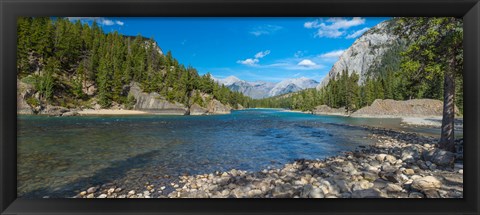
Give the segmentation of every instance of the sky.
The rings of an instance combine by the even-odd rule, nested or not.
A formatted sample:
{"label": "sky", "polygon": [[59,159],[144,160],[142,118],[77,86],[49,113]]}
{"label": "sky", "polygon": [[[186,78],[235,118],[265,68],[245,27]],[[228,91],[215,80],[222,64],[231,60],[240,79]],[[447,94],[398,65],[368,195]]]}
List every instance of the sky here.
{"label": "sky", "polygon": [[139,35],[156,40],[158,44],[164,52],[171,51],[173,56],[182,64],[194,67],[202,75],[208,72],[217,78],[224,78],[232,75],[247,81],[261,81],[278,82],[288,78],[296,78],[305,77],[320,81],[324,78],[343,51],[368,29],[385,20],[389,17],[368,18],[358,17],[342,17],[266,18],[202,18],[184,17],[180,18],[168,17],[149,18],[117,17],[93,17],[87,18],[69,17],[71,21],[79,20],[90,24],[94,20],[101,25],[105,32],[117,31],[122,34],[134,36]]}

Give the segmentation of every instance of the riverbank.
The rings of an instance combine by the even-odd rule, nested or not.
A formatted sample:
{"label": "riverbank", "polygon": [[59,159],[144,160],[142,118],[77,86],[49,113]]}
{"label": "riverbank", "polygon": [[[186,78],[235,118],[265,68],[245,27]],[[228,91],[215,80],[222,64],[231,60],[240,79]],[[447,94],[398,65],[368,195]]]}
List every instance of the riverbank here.
{"label": "riverbank", "polygon": [[210,198],[226,198],[230,197],[239,198],[328,198],[463,198],[463,140],[457,140],[457,153],[444,152],[436,147],[437,139],[429,137],[420,136],[416,134],[368,127],[363,128],[372,131],[371,138],[377,141],[373,145],[359,148],[357,150],[321,160],[299,160],[286,164],[283,168],[268,169],[258,172],[249,172],[233,169],[229,171],[198,175],[175,177],[171,180],[163,184],[146,183],[143,189],[133,189],[117,184],[106,184],[88,188],[78,193],[74,198]]}
{"label": "riverbank", "polygon": [[144,111],[132,110],[122,110],[102,109],[96,110],[92,109],[87,109],[85,110],[77,111],[78,115],[145,115],[152,114],[152,113]]}

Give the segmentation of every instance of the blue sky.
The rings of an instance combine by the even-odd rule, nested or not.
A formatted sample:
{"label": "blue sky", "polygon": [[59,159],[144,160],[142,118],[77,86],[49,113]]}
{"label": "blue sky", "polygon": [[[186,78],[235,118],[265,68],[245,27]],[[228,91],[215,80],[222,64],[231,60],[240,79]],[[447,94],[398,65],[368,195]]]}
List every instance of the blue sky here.
{"label": "blue sky", "polygon": [[251,81],[258,80],[276,82],[289,78],[307,77],[319,81],[326,75],[341,53],[346,49],[365,31],[388,18],[339,17],[335,18],[320,17],[302,18],[175,18],[128,18],[116,17],[94,18],[75,18],[71,17],[70,20],[80,19],[85,22],[90,22],[94,19],[101,25],[105,32],[115,31],[127,35],[140,35],[155,39],[166,54],[169,49],[181,64],[194,66],[201,75],[210,72],[214,77],[223,78],[232,75],[244,80]]}

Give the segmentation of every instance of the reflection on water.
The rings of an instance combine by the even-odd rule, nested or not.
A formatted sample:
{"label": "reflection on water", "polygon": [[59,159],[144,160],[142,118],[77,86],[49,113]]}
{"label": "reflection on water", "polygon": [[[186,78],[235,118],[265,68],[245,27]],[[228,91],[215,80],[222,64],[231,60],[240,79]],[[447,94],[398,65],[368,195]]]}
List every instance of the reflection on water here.
{"label": "reflection on water", "polygon": [[[84,186],[88,184],[103,183],[127,176],[131,178],[148,177],[158,177],[165,175],[193,174],[227,170],[232,168],[253,171],[279,166],[297,159],[319,159],[353,149],[359,145],[370,144],[372,140],[366,139],[368,131],[360,128],[340,126],[343,124],[368,124],[376,126],[406,129],[399,126],[400,119],[359,119],[334,116],[320,116],[267,109],[251,109],[242,111],[234,111],[229,115],[205,116],[113,116],[65,117],[19,116],[18,122],[18,194],[28,196],[35,195],[41,191],[70,193],[77,186]],[[438,129],[422,131],[423,133],[438,133]]]}

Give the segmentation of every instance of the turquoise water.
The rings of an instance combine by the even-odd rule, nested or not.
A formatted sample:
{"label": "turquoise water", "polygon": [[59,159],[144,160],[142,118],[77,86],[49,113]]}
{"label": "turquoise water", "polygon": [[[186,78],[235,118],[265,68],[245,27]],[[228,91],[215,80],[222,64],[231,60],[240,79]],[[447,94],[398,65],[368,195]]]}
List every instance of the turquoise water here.
{"label": "turquoise water", "polygon": [[270,167],[277,167],[297,159],[319,159],[355,149],[359,145],[371,144],[371,140],[367,139],[369,131],[361,128],[347,126],[343,124],[359,125],[363,124],[412,131],[418,131],[424,134],[439,134],[439,129],[401,128],[399,119],[364,119],[335,116],[321,116],[270,109],[249,109],[240,111],[234,111],[228,115],[200,116],[92,116],[70,117],[18,116],[18,161],[18,196],[23,197],[41,198],[46,195],[60,197],[73,196],[76,192],[89,186],[115,181],[127,184],[159,179],[166,175],[194,174],[235,169],[255,171]]}

